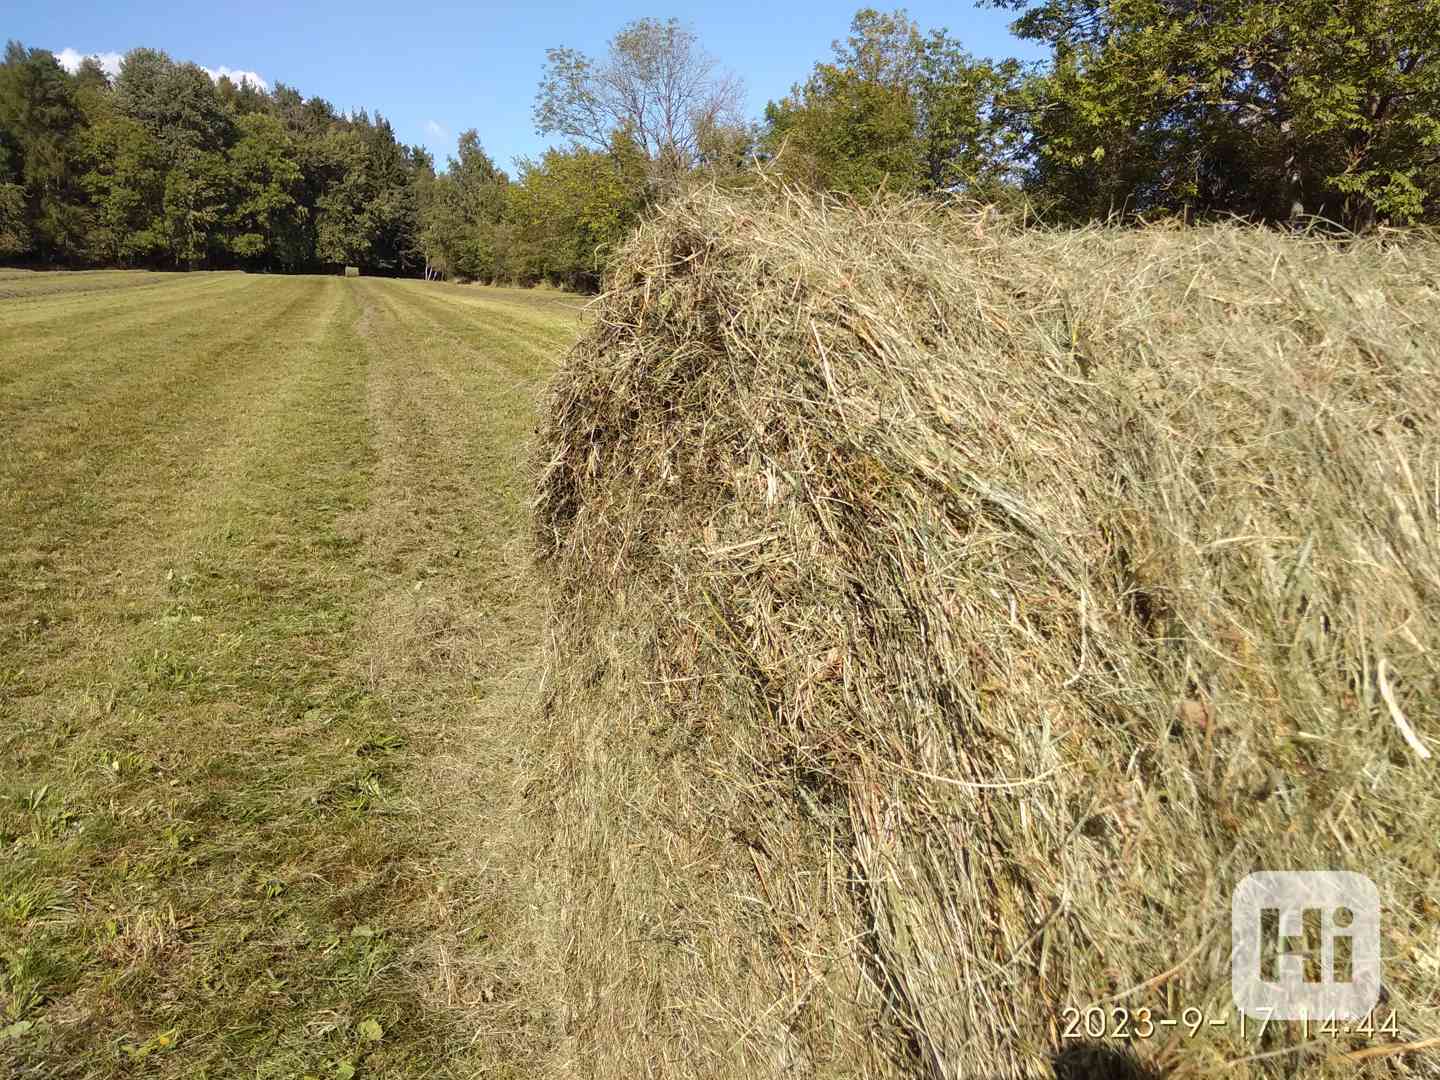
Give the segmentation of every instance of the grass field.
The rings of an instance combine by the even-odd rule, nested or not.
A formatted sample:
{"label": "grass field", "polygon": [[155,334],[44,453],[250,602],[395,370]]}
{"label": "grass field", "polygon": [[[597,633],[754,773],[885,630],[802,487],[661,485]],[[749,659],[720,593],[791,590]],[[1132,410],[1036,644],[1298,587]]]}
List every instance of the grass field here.
{"label": "grass field", "polygon": [[540,617],[526,573],[524,458],[537,389],[574,333],[577,304],[558,295],[373,279],[3,271],[0,278],[0,1074],[19,1076],[303,1077],[511,1075],[531,1057],[545,1025],[521,988],[527,958],[521,896],[505,866],[520,817],[523,744],[514,733],[534,696]]}

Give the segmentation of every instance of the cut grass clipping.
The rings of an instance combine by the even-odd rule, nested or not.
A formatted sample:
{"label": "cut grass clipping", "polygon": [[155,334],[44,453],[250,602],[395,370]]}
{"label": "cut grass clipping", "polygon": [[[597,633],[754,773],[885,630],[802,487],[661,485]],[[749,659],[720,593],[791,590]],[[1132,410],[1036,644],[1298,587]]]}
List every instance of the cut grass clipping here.
{"label": "cut grass clipping", "polygon": [[[1248,229],[1026,231],[989,216],[945,216],[900,204],[862,210],[776,192],[746,203],[708,190],[674,207],[634,237],[549,397],[542,433],[536,540],[551,604],[552,857],[568,1035],[595,1075],[1076,1075],[1087,1060],[1103,1074],[1349,1075],[1358,1052],[1392,1076],[1440,1076],[1434,1052],[1405,1047],[1436,1036],[1440,973],[1436,899],[1440,729],[1440,371],[1440,251],[1431,239],[1346,246]],[[1230,990],[1230,909],[1235,884],[1253,870],[1356,870],[1374,879],[1382,899],[1383,1033],[1354,1037],[1288,1023],[1239,1025]],[[1066,1038],[1090,1005],[1108,1018],[1100,1039]],[[1114,1038],[1121,1007],[1133,1036],[1149,1009],[1150,1037]]]}

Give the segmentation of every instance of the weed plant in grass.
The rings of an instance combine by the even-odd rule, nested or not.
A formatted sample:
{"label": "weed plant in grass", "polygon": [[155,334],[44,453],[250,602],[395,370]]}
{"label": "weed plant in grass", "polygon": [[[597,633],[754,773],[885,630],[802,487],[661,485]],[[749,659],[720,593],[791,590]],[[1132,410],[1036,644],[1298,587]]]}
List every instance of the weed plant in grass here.
{"label": "weed plant in grass", "polygon": [[[1363,1068],[1394,1077],[1439,1076],[1440,688],[1440,247],[1425,237],[1342,244],[1245,228],[1048,231],[888,202],[866,209],[776,192],[748,201],[702,190],[640,229],[610,272],[606,292],[550,391],[541,431],[535,537],[549,601],[550,824],[536,850],[555,895],[552,953],[567,1024],[556,1057],[593,1076],[927,1075],[936,1077],[1122,1075],[1134,1065],[1176,1076],[1339,1076]],[[1299,1024],[1239,1027],[1230,992],[1230,903],[1235,884],[1254,869],[1351,869],[1373,878],[1383,900],[1384,1036],[1304,1035]],[[1068,1009],[1095,1006],[1226,1021],[1083,1048],[1064,1037]]]}

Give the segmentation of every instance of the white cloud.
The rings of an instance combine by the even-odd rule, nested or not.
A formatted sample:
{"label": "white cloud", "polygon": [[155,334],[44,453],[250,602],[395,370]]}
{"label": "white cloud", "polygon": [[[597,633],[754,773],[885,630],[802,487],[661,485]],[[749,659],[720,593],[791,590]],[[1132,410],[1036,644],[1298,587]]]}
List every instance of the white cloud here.
{"label": "white cloud", "polygon": [[259,89],[268,92],[270,88],[268,81],[256,72],[243,69],[235,69],[222,65],[217,68],[203,68],[212,79],[217,81],[222,77],[228,77],[238,85],[247,81]]}
{"label": "white cloud", "polygon": [[[64,69],[72,73],[78,70],[83,60],[88,56],[92,56],[98,61],[105,72],[112,77],[119,75],[123,54],[118,52],[82,53],[75,49],[67,47],[55,54],[57,60]],[[217,81],[223,76],[227,76],[237,84],[248,81],[257,88],[268,92],[270,88],[269,82],[257,72],[244,69],[236,69],[225,65],[214,68],[202,67],[212,79]]]}
{"label": "white cloud", "polygon": [[64,69],[72,73],[77,72],[84,59],[88,56],[94,57],[106,73],[113,77],[118,75],[123,54],[116,52],[108,52],[83,54],[72,48],[68,47],[55,54],[56,59]]}
{"label": "white cloud", "polygon": [[448,140],[451,136],[450,131],[435,120],[431,119],[426,121],[424,127],[426,133],[430,138]]}

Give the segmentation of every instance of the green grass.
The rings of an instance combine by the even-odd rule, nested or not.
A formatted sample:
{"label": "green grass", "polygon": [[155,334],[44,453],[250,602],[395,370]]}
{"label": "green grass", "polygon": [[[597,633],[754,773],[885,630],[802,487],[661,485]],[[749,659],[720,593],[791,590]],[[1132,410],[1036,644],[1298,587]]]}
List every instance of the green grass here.
{"label": "green grass", "polygon": [[463,1076],[521,1071],[545,1023],[525,993],[521,898],[503,871],[522,783],[506,739],[531,698],[539,622],[525,568],[523,452],[538,386],[573,333],[575,306],[552,296],[382,280],[204,275],[6,273],[0,280],[0,932],[0,1072],[20,1076]]}

